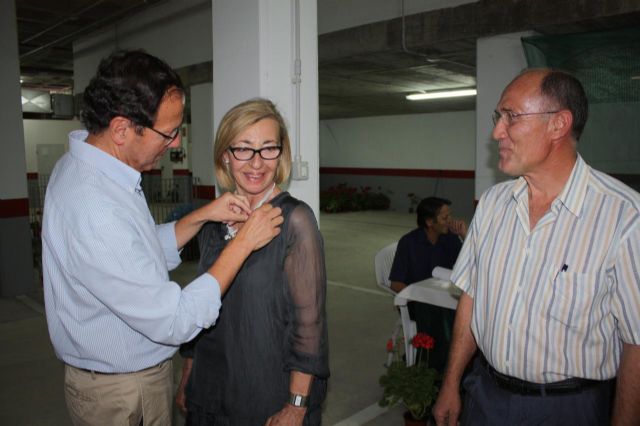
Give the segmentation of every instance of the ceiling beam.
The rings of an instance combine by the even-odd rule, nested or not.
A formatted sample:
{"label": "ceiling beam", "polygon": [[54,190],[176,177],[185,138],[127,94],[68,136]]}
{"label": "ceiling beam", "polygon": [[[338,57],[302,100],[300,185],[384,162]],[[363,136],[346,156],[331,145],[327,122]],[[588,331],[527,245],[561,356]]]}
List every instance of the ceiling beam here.
{"label": "ceiling beam", "polygon": [[[501,34],[531,30],[554,33],[560,26],[565,33],[568,24],[580,24],[597,19],[602,29],[606,29],[608,19],[613,27],[619,27],[633,13],[634,19],[628,22],[637,22],[640,15],[640,1],[623,0],[482,0],[477,2],[405,16],[406,43],[409,49],[421,51],[437,50],[447,51],[447,45],[454,41],[474,41],[478,38]],[[402,50],[402,18],[394,19],[363,25],[320,35],[318,47],[319,64],[329,63],[358,55],[363,55]]]}

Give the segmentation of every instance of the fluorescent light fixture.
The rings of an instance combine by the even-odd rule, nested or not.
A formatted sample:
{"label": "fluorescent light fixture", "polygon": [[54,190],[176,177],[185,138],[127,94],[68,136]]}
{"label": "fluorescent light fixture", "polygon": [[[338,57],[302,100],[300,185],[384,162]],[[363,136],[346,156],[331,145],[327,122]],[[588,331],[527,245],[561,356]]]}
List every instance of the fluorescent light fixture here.
{"label": "fluorescent light fixture", "polygon": [[478,93],[476,89],[464,89],[460,90],[453,90],[433,92],[411,94],[406,96],[406,99],[411,100],[424,100],[431,99],[450,98],[457,97],[474,96]]}

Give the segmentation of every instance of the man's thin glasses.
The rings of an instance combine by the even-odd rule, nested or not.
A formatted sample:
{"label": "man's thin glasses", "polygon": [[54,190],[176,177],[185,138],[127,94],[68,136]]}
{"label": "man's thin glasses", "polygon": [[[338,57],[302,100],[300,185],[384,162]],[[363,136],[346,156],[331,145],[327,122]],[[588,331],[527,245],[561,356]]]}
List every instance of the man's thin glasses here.
{"label": "man's thin glasses", "polygon": [[559,112],[561,110],[547,111],[539,112],[517,113],[510,111],[506,111],[502,112],[495,110],[492,115],[492,120],[494,125],[497,125],[500,119],[504,118],[505,122],[507,126],[511,126],[520,116],[536,115],[551,114]]}
{"label": "man's thin glasses", "polygon": [[254,158],[255,154],[258,153],[262,159],[267,160],[272,160],[277,159],[280,155],[282,151],[282,146],[269,146],[258,149],[256,149],[245,147],[229,147],[228,149],[232,154],[236,160],[243,161],[248,161]]}
{"label": "man's thin glasses", "polygon": [[146,126],[142,126],[144,127],[151,130],[161,136],[165,139],[165,145],[169,145],[170,144],[177,138],[180,133],[181,128],[180,126],[173,130],[171,134],[166,134],[157,130],[152,127]]}

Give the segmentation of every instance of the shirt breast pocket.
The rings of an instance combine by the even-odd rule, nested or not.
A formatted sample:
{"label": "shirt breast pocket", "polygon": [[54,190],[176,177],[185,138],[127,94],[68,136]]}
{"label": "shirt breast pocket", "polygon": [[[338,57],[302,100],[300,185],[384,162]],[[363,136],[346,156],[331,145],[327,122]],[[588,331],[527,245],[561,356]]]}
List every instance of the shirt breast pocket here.
{"label": "shirt breast pocket", "polygon": [[597,274],[593,273],[582,273],[560,272],[552,281],[552,295],[549,307],[549,313],[550,319],[561,323],[568,328],[573,329],[577,329],[588,322],[593,306],[597,299]]}

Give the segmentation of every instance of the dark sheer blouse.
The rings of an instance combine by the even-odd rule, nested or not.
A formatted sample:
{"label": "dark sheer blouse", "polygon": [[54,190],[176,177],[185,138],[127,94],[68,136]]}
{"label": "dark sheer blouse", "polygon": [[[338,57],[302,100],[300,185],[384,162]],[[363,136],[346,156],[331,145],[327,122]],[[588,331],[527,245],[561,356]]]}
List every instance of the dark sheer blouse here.
{"label": "dark sheer blouse", "polygon": [[[329,376],[328,363],[328,344],[325,309],[326,283],[323,244],[314,215],[309,206],[284,192],[271,199],[271,204],[282,208],[284,220],[280,234],[266,246],[255,252],[248,258],[224,297],[220,315],[215,326],[202,332],[195,340],[181,348],[182,355],[195,357],[186,393],[188,402],[213,415],[215,425],[263,425],[267,418],[280,410],[288,400],[290,371],[298,371],[315,376],[310,394],[310,404],[304,424],[319,424],[320,405],[326,396],[326,380]],[[204,273],[215,261],[226,244],[224,237],[227,228],[221,223],[208,223],[201,231],[199,238],[201,256],[198,273]]]}

